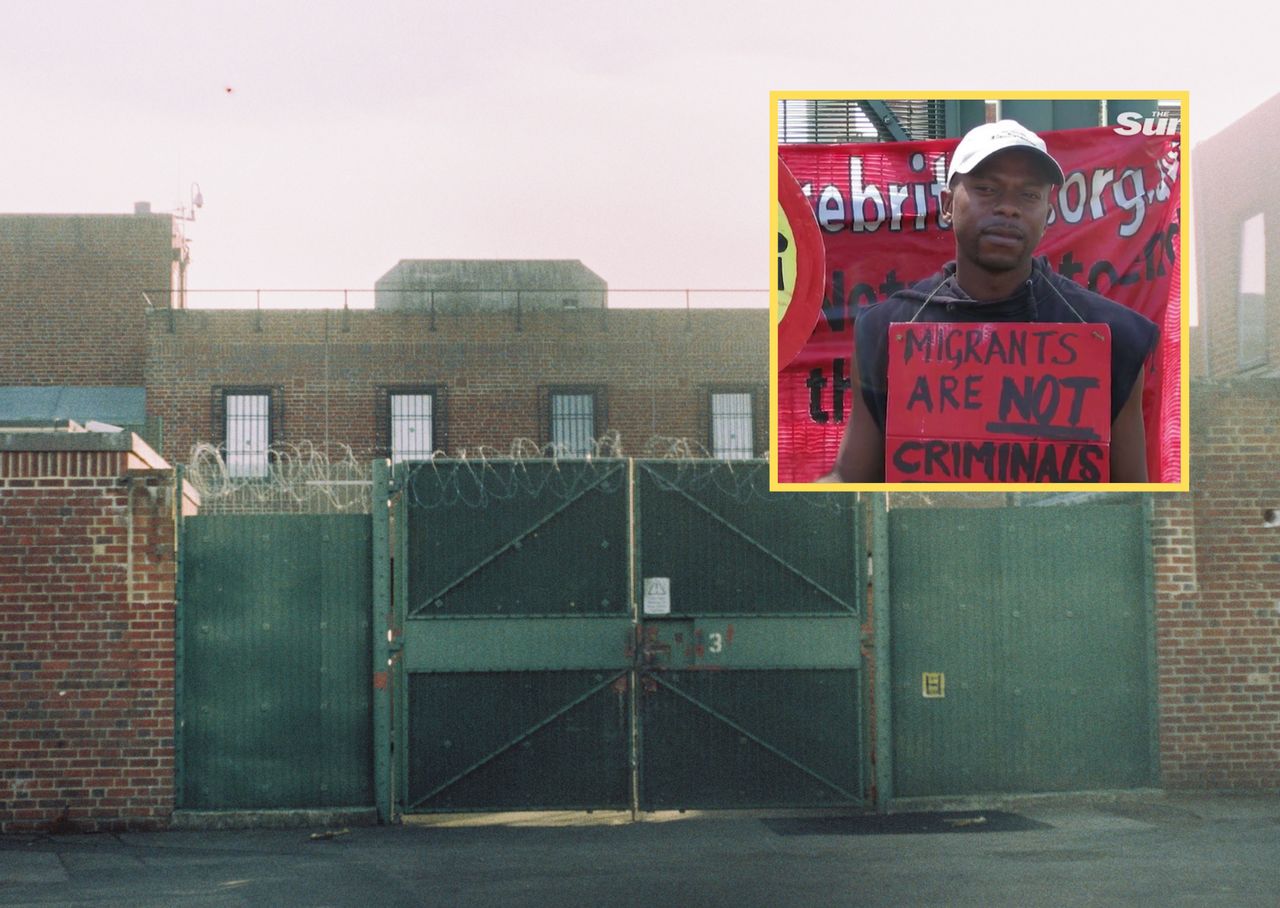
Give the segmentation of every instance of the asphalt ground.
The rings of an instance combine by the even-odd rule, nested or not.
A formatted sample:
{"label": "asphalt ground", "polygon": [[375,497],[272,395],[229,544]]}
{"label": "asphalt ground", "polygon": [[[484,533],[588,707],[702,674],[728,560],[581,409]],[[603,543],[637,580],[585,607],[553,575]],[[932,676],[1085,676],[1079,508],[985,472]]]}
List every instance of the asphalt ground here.
{"label": "asphalt ground", "polygon": [[1162,906],[1280,906],[1280,795],[1170,795],[1152,793],[911,804],[887,818],[798,813],[658,814],[634,822],[619,814],[524,814],[429,817],[399,826],[317,827],[75,835],[28,834],[0,837],[0,905],[9,906],[395,906],[756,906]]}

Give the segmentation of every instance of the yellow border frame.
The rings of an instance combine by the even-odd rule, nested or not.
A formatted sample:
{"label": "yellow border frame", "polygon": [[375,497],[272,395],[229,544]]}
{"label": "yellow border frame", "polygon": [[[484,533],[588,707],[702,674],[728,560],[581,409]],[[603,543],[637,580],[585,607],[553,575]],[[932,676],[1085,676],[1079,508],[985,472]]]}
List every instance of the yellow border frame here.
{"label": "yellow border frame", "polygon": [[771,251],[778,228],[776,210],[778,137],[778,102],[784,100],[976,100],[999,99],[1036,100],[1142,100],[1154,98],[1179,101],[1181,133],[1180,190],[1180,311],[1180,481],[1176,483],[964,483],[779,483],[778,478],[778,448],[777,289],[773,275],[775,252],[769,254],[770,296],[769,415],[770,491],[1016,492],[1185,492],[1189,490],[1189,307],[1187,300],[1193,220],[1190,201],[1191,171],[1189,129],[1190,91],[1149,90],[1141,91],[1007,91],[1003,90],[948,92],[899,91],[895,92],[807,91],[777,90],[770,92],[769,222]]}

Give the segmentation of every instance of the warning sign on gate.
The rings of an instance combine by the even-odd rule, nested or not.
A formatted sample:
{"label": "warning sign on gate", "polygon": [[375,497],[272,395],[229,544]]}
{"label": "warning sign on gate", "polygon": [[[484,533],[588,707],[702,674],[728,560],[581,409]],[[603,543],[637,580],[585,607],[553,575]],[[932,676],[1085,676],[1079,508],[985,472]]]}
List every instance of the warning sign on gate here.
{"label": "warning sign on gate", "polygon": [[643,614],[649,616],[669,615],[671,610],[670,578],[660,577],[644,578]]}

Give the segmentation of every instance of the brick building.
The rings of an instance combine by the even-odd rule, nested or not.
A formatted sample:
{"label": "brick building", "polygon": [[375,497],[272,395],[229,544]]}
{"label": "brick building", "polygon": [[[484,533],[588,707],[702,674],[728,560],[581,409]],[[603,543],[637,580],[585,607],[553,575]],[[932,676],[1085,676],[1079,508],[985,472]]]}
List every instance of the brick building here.
{"label": "brick building", "polygon": [[172,215],[153,213],[142,203],[133,215],[0,215],[0,305],[4,314],[3,356],[0,360],[0,385],[141,386],[147,346],[145,319],[148,307],[169,305],[167,297],[148,298],[145,291],[180,286],[181,244],[172,226]]}
{"label": "brick building", "polygon": [[[437,450],[456,454],[483,448],[507,454],[516,438],[578,454],[590,452],[592,440],[616,432],[625,453],[640,454],[653,436],[688,438],[720,456],[758,454],[767,447],[766,387],[759,364],[766,360],[767,312],[590,309],[517,311],[510,310],[429,314],[417,311],[356,310],[152,312],[147,320],[149,355],[146,363],[147,411],[165,425],[164,454],[181,462],[201,440],[225,445],[239,464],[241,445],[286,442],[349,446],[357,457],[425,458]],[[727,417],[740,446],[732,449],[726,433],[713,432]]]}
{"label": "brick building", "polygon": [[141,202],[132,215],[0,215],[0,308],[4,325],[0,340],[0,421],[51,424],[68,420],[103,420],[143,431],[146,421],[143,379],[147,350],[146,313],[152,306],[168,307],[171,293],[153,291],[182,286],[185,253],[171,215],[153,213]]}

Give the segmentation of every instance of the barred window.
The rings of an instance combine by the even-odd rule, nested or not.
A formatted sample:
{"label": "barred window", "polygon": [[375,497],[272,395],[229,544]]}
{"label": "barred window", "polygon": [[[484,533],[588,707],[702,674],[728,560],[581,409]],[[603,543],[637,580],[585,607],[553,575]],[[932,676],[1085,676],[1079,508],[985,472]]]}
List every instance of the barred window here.
{"label": "barred window", "polygon": [[389,398],[390,442],[391,459],[394,464],[409,460],[425,460],[430,458],[434,450],[434,395],[430,393],[390,393]]}
{"label": "barred window", "polygon": [[552,393],[550,397],[551,423],[550,439],[557,456],[578,457],[586,456],[592,453],[595,436],[595,395],[591,393]]}
{"label": "barred window", "polygon": [[265,478],[268,474],[270,440],[270,393],[226,393],[224,398],[226,463],[230,476],[238,478]]}
{"label": "barred window", "polygon": [[720,459],[750,459],[754,454],[752,394],[747,392],[711,393],[711,446],[713,456]]}

